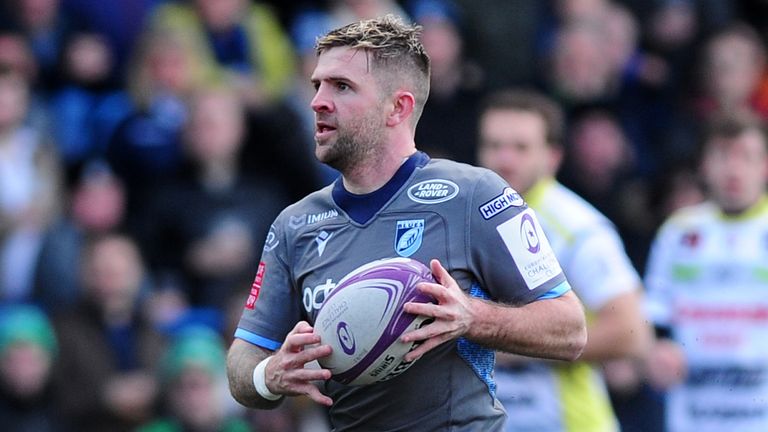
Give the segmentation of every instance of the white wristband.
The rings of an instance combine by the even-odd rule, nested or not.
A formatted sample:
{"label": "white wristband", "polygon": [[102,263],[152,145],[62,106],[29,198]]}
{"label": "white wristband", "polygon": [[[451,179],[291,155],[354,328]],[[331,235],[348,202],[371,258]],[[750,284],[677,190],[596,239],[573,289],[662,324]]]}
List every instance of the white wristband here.
{"label": "white wristband", "polygon": [[267,364],[272,357],[273,356],[269,356],[261,361],[254,369],[253,374],[253,382],[256,390],[259,395],[263,398],[268,400],[275,401],[283,397],[282,395],[278,395],[271,392],[268,388],[266,384],[265,370]]}

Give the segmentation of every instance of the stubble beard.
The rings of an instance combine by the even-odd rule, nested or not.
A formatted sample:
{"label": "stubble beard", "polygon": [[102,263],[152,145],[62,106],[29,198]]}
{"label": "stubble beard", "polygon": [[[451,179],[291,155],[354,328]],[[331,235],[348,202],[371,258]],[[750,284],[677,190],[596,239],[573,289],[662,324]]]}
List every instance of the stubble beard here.
{"label": "stubble beard", "polygon": [[357,126],[343,130],[339,129],[335,142],[326,144],[325,152],[318,155],[318,159],[323,163],[337,170],[343,174],[351,171],[367,161],[375,160],[376,156],[383,151],[380,144],[384,137],[384,126],[378,118],[370,113],[358,121]]}

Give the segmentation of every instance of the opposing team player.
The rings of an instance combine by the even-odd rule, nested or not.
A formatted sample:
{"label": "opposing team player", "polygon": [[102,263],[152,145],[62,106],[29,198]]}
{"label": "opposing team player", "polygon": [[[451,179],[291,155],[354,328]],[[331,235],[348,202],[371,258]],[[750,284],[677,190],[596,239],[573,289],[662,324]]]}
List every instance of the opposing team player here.
{"label": "opposing team player", "polygon": [[654,322],[672,340],[660,340],[654,348],[649,365],[652,382],[670,389],[665,403],[668,431],[726,431],[755,432],[768,430],[768,300],[768,199],[765,192],[768,175],[768,141],[764,124],[755,118],[740,114],[714,121],[704,141],[701,166],[709,197],[704,203],[681,209],[670,217],[660,229],[652,247],[646,277],[649,311]]}
{"label": "opposing team player", "polygon": [[494,170],[525,196],[526,201],[535,211],[569,282],[583,303],[589,316],[588,341],[580,361],[569,363],[540,361],[536,359],[501,355],[497,364],[498,395],[509,414],[507,431],[567,432],[572,431],[617,431],[618,424],[612,410],[599,364],[610,360],[640,358],[649,349],[652,333],[641,312],[641,280],[625,253],[621,240],[611,222],[591,205],[554,179],[563,155],[563,114],[555,102],[540,94],[521,90],[503,90],[489,96],[481,113],[479,161],[484,166]]}
{"label": "opposing team player", "polygon": [[[406,25],[396,17],[390,16],[352,24],[332,31],[317,41],[318,64],[311,77],[317,92],[311,104],[316,114],[316,157],[341,172],[343,178],[289,207],[276,219],[269,234],[253,286],[229,352],[228,371],[232,393],[244,406],[273,408],[284,395],[305,395],[328,407],[334,430],[500,430],[505,414],[496,398],[492,372],[495,349],[568,361],[578,357],[586,340],[584,311],[565,278],[533,212],[505,182],[491,171],[443,160],[433,160],[415,148],[414,131],[429,90],[429,60],[418,38],[420,28]],[[325,296],[344,275],[366,262],[400,255],[428,263],[439,284],[421,284],[421,289],[436,298],[439,304],[405,304],[405,311],[434,318],[434,322],[402,336],[405,341],[424,341],[405,360],[419,359],[406,372],[386,382],[356,387],[345,386],[330,380],[330,370],[305,368],[305,364],[330,353],[331,348],[312,333],[312,324]]]}

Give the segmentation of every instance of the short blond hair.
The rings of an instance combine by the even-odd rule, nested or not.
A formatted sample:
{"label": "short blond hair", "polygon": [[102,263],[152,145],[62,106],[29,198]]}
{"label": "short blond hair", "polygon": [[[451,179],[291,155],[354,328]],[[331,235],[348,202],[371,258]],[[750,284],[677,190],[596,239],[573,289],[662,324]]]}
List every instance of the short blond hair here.
{"label": "short blond hair", "polygon": [[429,94],[430,60],[420,40],[422,26],[405,24],[402,19],[391,14],[380,17],[357,22],[335,29],[318,38],[315,47],[318,56],[329,49],[337,47],[346,47],[364,50],[372,55],[374,73],[384,72],[385,77],[379,74],[379,79],[386,91],[393,91],[396,85],[405,81],[411,84],[415,99],[414,116],[414,126],[421,114]]}

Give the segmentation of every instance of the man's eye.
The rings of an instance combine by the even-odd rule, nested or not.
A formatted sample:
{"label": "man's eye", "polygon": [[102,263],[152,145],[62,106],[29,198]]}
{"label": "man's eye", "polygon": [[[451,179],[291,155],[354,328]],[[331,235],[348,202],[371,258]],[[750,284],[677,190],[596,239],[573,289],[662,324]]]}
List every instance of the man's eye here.
{"label": "man's eye", "polygon": [[343,91],[349,89],[349,85],[345,84],[347,83],[340,82],[336,84],[338,89]]}

